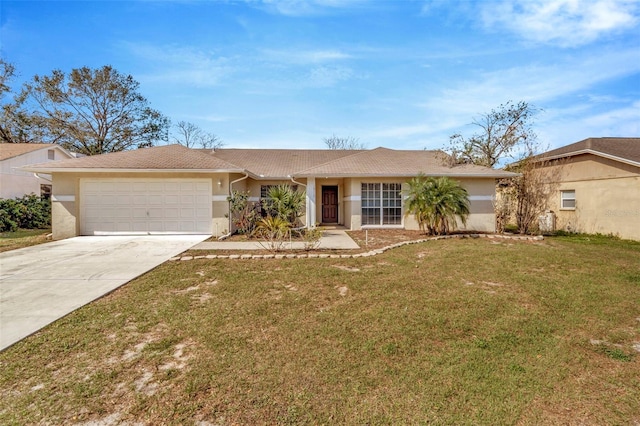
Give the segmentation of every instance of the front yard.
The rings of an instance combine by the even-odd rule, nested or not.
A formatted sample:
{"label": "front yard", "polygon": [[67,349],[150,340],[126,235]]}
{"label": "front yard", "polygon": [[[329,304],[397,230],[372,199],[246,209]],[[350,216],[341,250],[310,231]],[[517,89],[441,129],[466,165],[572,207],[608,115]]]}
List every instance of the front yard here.
{"label": "front yard", "polygon": [[382,255],[359,259],[207,260],[168,262],[95,303],[75,312],[0,354],[0,424],[199,424],[204,425],[267,424],[640,424],[640,243],[590,237],[559,237],[535,242],[480,239],[432,241],[391,250]]}
{"label": "front yard", "polygon": [[47,229],[22,229],[12,232],[4,232],[0,233],[0,252],[3,252],[13,250],[43,243],[48,242],[47,235],[51,233],[51,228]]}

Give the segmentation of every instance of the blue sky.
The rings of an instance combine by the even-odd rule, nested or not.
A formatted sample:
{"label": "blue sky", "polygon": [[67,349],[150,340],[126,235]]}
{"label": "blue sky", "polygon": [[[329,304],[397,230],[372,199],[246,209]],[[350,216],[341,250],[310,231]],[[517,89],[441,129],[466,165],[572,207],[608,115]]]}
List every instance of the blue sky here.
{"label": "blue sky", "polygon": [[0,5],[0,44],[3,57],[16,65],[21,78],[15,83],[59,69],[66,71],[82,66],[99,67],[108,64],[140,81],[142,95],[174,122],[187,120],[219,136],[229,148],[324,148],[323,138],[333,134],[356,137],[370,148],[381,146],[397,149],[439,148],[447,145],[451,133],[472,134],[472,120],[504,102],[524,100],[540,108],[535,128],[542,143],[552,148],[594,136],[640,136],[640,2],[636,0],[499,0],[477,1],[361,0],[133,1],[55,1],[37,2],[1,0]]}

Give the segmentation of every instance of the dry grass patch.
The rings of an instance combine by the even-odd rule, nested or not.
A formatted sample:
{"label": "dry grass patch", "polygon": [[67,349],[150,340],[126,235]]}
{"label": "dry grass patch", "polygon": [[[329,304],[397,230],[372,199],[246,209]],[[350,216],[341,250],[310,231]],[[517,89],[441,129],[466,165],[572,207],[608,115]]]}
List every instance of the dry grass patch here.
{"label": "dry grass patch", "polygon": [[433,241],[399,248],[373,258],[282,260],[197,260],[167,263],[94,303],[77,311],[0,354],[0,424],[135,424],[352,424],[632,424],[640,421],[640,354],[634,349],[640,338],[640,244],[605,239],[592,243],[570,238],[556,238],[541,243],[517,242],[494,244],[489,239]]}
{"label": "dry grass patch", "polygon": [[40,244],[50,241],[46,236],[51,233],[51,229],[35,229],[25,230],[21,229],[14,232],[8,232],[0,233],[0,252],[4,252],[8,251]]}

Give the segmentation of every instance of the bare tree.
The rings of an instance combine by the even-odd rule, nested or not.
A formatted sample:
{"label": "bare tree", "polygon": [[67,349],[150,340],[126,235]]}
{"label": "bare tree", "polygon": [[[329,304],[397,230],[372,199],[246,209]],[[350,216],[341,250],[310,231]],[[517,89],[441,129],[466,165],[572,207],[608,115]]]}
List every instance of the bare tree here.
{"label": "bare tree", "polygon": [[366,144],[360,142],[358,138],[353,137],[349,136],[345,137],[340,137],[333,134],[331,137],[323,138],[323,141],[329,150],[362,150],[366,149]]}
{"label": "bare tree", "polygon": [[538,231],[538,219],[549,207],[550,198],[558,188],[561,170],[559,161],[550,162],[535,156],[531,156],[508,167],[508,170],[519,173],[517,177],[499,181],[496,201],[494,205],[496,213],[496,227],[498,232],[503,232],[505,224],[510,220],[514,220],[519,234],[530,234]]}
{"label": "bare tree", "polygon": [[197,147],[208,149],[218,149],[224,146],[224,142],[214,134],[204,131],[199,127],[191,122],[181,121],[174,126],[174,133],[172,136],[172,141],[193,149]]}
{"label": "bare tree", "polygon": [[516,104],[510,101],[472,121],[481,131],[467,138],[459,134],[455,134],[450,137],[450,147],[446,149],[455,163],[470,163],[490,167],[494,167],[502,160],[506,158],[518,159],[530,154],[526,148],[535,145],[536,135],[532,129],[532,118],[538,110],[523,100]]}

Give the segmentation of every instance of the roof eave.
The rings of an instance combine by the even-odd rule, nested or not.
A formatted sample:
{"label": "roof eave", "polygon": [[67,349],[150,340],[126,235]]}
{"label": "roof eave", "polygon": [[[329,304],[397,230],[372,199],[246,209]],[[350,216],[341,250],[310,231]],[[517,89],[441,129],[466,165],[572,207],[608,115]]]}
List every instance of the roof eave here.
{"label": "roof eave", "polygon": [[[335,174],[313,174],[295,175],[296,178],[356,178],[360,177],[375,178],[389,178],[398,177],[409,178],[417,176],[420,173],[386,174],[375,173],[346,174],[333,173]],[[463,178],[467,177],[478,178],[494,178],[492,179],[514,177],[521,176],[517,173],[507,172],[496,174],[468,173],[428,173],[422,172],[423,176],[434,177],[438,177],[442,176]]]}
{"label": "roof eave", "polygon": [[616,156],[599,151],[591,149],[583,149],[571,152],[549,156],[541,157],[535,161],[538,162],[555,160],[563,158],[576,156],[578,155],[591,154],[623,163],[628,164],[635,166],[640,167],[640,162],[635,161],[621,157]]}
{"label": "roof eave", "polygon": [[36,173],[45,173],[49,174],[54,173],[102,173],[106,172],[113,173],[245,173],[245,170],[241,169],[147,169],[115,168],[57,168],[35,167],[23,166],[18,169]]}

